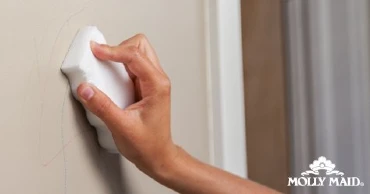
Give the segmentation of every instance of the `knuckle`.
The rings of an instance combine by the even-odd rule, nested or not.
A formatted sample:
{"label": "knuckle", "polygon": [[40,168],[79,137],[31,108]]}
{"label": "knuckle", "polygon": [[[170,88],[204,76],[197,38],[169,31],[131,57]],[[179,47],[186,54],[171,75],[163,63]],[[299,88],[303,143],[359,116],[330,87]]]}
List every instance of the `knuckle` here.
{"label": "knuckle", "polygon": [[110,58],[118,58],[120,55],[120,53],[116,51],[118,50],[116,49],[115,48],[111,46],[108,46],[106,47],[108,52],[107,53]]}
{"label": "knuckle", "polygon": [[128,46],[129,57],[129,61],[128,59],[129,63],[130,63],[136,59],[139,58],[140,54],[140,52],[139,48],[138,48],[135,46],[130,46],[129,48]]}
{"label": "knuckle", "polygon": [[107,45],[104,46],[105,50],[105,54],[109,57],[107,58],[114,59],[120,59],[122,55],[122,53],[119,47],[118,47]]}
{"label": "knuckle", "polygon": [[141,33],[139,33],[134,36],[139,40],[146,40],[147,39],[145,34]]}
{"label": "knuckle", "polygon": [[112,105],[112,102],[108,100],[107,100],[105,101],[104,101],[96,106],[95,113],[98,117],[102,118],[106,117],[110,110]]}
{"label": "knuckle", "polygon": [[159,90],[162,95],[166,95],[166,96],[170,95],[171,91],[171,84],[170,79],[166,78],[162,79],[161,79],[159,83]]}

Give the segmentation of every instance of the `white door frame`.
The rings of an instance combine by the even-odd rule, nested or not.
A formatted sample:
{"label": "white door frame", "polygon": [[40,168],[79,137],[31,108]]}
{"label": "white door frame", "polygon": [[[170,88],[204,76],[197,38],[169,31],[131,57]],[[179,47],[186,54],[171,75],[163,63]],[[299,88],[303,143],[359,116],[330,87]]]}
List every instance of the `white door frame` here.
{"label": "white door frame", "polygon": [[205,33],[207,49],[207,83],[208,105],[210,144],[210,159],[213,164],[225,170],[243,177],[247,178],[245,124],[243,74],[242,51],[241,26],[241,19],[240,0],[204,0],[205,16],[205,24],[206,28]]}

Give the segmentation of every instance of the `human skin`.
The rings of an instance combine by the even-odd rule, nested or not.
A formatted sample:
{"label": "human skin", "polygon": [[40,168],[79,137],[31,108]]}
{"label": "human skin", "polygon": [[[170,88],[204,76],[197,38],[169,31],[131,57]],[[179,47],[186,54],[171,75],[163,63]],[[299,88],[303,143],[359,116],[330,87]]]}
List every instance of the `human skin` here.
{"label": "human skin", "polygon": [[122,110],[108,97],[96,87],[87,83],[81,84],[77,90],[80,100],[85,107],[105,122],[112,134],[114,140],[121,154],[134,164],[140,170],[161,184],[183,194],[252,194],[261,193],[265,194],[279,193],[273,190],[249,180],[244,179],[201,162],[190,155],[184,150],[173,142],[171,136],[170,121],[171,87],[170,80],[160,65],[159,60],[154,50],[145,36],[140,34],[122,42],[117,46],[101,45],[91,41],[91,50],[98,59],[103,60],[115,61],[123,64],[134,83],[135,89],[136,102]]}

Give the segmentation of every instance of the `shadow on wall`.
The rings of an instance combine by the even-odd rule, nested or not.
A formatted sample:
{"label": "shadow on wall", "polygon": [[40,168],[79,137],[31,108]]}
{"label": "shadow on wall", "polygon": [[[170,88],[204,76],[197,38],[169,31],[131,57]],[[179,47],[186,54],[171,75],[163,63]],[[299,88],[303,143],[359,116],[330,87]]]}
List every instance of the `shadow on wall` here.
{"label": "shadow on wall", "polygon": [[105,187],[110,189],[110,194],[125,194],[130,193],[128,184],[127,186],[124,181],[120,163],[121,163],[121,155],[117,154],[112,154],[107,152],[99,146],[95,129],[90,125],[86,117],[85,111],[82,105],[75,99],[69,90],[69,100],[71,100],[74,108],[74,112],[75,118],[78,122],[78,126],[79,134],[82,134],[82,140],[84,144],[88,151],[90,158],[93,162],[94,166],[100,174],[103,180],[102,184],[105,184]]}

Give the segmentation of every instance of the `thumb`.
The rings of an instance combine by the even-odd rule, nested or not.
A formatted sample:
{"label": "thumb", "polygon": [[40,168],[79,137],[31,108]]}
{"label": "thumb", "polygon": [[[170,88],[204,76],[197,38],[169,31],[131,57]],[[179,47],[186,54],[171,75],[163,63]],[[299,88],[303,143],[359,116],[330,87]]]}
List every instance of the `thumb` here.
{"label": "thumb", "polygon": [[87,83],[82,83],[77,89],[77,93],[82,104],[90,111],[98,117],[108,126],[110,126],[121,123],[120,121],[122,117],[121,117],[123,110],[118,107],[112,100],[101,91],[99,89],[92,85]]}

